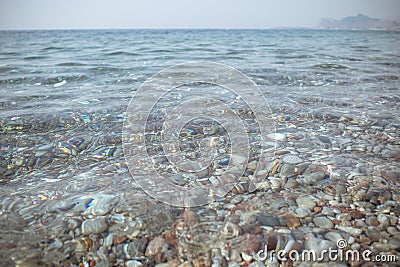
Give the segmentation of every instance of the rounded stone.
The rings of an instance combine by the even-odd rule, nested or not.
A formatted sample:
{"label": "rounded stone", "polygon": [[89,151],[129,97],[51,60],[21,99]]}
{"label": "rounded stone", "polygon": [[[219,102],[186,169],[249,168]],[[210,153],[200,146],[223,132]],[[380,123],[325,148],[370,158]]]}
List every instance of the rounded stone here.
{"label": "rounded stone", "polygon": [[106,229],[107,231],[108,226],[106,222],[106,218],[104,216],[100,216],[95,218],[86,220],[82,224],[82,234],[86,235],[93,234],[98,234],[104,232]]}

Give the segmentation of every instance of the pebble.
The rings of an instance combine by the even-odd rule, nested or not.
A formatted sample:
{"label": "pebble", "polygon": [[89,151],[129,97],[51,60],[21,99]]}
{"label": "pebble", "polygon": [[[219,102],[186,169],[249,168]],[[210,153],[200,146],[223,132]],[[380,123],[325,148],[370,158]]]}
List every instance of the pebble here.
{"label": "pebble", "polygon": [[256,216],[257,221],[263,226],[283,226],[278,217],[274,216],[275,215],[261,214]]}
{"label": "pebble", "polygon": [[154,266],[158,267],[175,267],[175,266],[169,263],[160,263]]}
{"label": "pebble", "polygon": [[329,137],[320,135],[321,136],[318,136],[319,141],[326,144],[331,144],[331,141]]}
{"label": "pebble", "polygon": [[335,186],[336,195],[338,195],[345,194],[347,192],[347,188],[343,185],[339,184]]}
{"label": "pebble", "polygon": [[365,220],[366,223],[371,226],[377,226],[379,225],[379,221],[377,220],[376,216],[368,216]]}
{"label": "pebble", "polygon": [[[316,255],[322,255],[322,251],[326,250],[327,251],[330,249],[336,248],[336,244],[330,241],[323,239],[318,238],[312,235],[313,234],[308,234],[307,240],[305,241],[304,245],[305,249],[315,251]],[[326,253],[325,256],[327,256]],[[326,259],[328,258],[323,258]]]}
{"label": "pebble", "polygon": [[295,165],[291,164],[283,164],[281,167],[279,174],[280,177],[290,177],[294,175],[295,171]]}
{"label": "pebble", "polygon": [[146,256],[154,256],[161,253],[165,253],[166,252],[168,248],[168,244],[166,242],[162,237],[158,236],[159,237],[155,237],[153,240],[152,239],[148,245],[146,250],[145,253]]}
{"label": "pebble", "polygon": [[313,220],[316,226],[322,229],[330,229],[334,227],[334,226],[331,220],[325,217],[315,217]]}
{"label": "pebble", "polygon": [[330,241],[336,244],[338,240],[343,239],[342,235],[337,232],[332,231],[325,233],[325,237]]}
{"label": "pebble", "polygon": [[297,207],[295,211],[295,215],[300,218],[302,218],[307,217],[310,213],[310,209],[309,209],[305,207]]}
{"label": "pebble", "polygon": [[125,263],[126,267],[140,267],[144,265],[139,261],[135,260],[134,260],[130,260],[126,262]]}
{"label": "pebble", "polygon": [[325,174],[321,172],[313,172],[315,173],[303,174],[303,176],[297,179],[300,182],[306,184],[315,184],[322,180],[325,176]]}
{"label": "pebble", "polygon": [[138,238],[140,239],[136,239],[130,242],[127,248],[127,253],[131,258],[136,257],[143,256],[146,249],[146,248],[148,241],[145,239],[144,238],[142,239]]}
{"label": "pebble", "polygon": [[302,161],[304,160],[299,157],[295,155],[285,155],[284,157],[283,155],[282,161],[289,164],[298,164],[304,162]]}
{"label": "pebble", "polygon": [[301,222],[300,219],[292,214],[287,214],[286,213],[285,218],[287,225],[290,229],[294,229],[299,227],[301,226]]}
{"label": "pebble", "polygon": [[115,206],[118,202],[118,197],[114,195],[103,195],[92,201],[94,203],[92,207],[91,212],[94,215],[105,215],[109,213]]}
{"label": "pebble", "polygon": [[235,166],[237,166],[243,164],[247,159],[248,158],[240,155],[235,154],[231,156],[231,164]]}
{"label": "pebble", "polygon": [[86,235],[93,234],[98,234],[104,232],[106,229],[107,231],[108,226],[106,222],[106,218],[107,217],[101,216],[95,218],[86,220],[82,224],[82,234]]}
{"label": "pebble", "polygon": [[242,261],[242,259],[240,253],[237,249],[233,249],[231,252],[230,257],[231,260],[238,263]]}
{"label": "pebble", "polygon": [[311,198],[308,196],[301,196],[296,199],[296,202],[298,206],[304,208],[313,209],[316,205],[315,201]]}
{"label": "pebble", "polygon": [[390,222],[389,218],[387,216],[383,214],[379,214],[377,217],[377,219],[381,226],[384,227],[389,226]]}
{"label": "pebble", "polygon": [[285,141],[286,139],[286,134],[280,133],[271,133],[273,134],[268,134],[267,137],[273,140],[280,141]]}
{"label": "pebble", "polygon": [[337,229],[350,234],[353,236],[357,236],[356,237],[360,236],[363,231],[362,230],[362,229],[346,226],[343,226],[337,225],[336,227]]}

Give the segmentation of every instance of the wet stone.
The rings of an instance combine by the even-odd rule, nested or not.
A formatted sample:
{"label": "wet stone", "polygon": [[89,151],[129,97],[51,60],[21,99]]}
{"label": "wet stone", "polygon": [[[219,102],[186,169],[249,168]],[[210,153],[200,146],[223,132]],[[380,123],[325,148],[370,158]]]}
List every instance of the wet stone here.
{"label": "wet stone", "polygon": [[301,196],[303,197],[298,197],[296,200],[298,206],[301,207],[311,209],[315,207],[316,205],[315,201],[311,198],[308,196]]}
{"label": "wet stone", "polygon": [[135,260],[134,260],[130,260],[126,262],[125,263],[126,267],[140,267],[144,265],[139,261]]}
{"label": "wet stone", "polygon": [[322,229],[329,229],[333,228],[334,225],[333,225],[332,221],[325,217],[315,217],[313,220],[316,226]]}
{"label": "wet stone", "polygon": [[293,164],[298,164],[303,162],[303,160],[299,157],[295,155],[287,155],[283,156],[282,160],[284,163]]}
{"label": "wet stone", "polygon": [[104,216],[100,216],[92,219],[89,219],[83,222],[82,225],[82,234],[86,235],[93,234],[98,234],[104,232],[106,229],[107,231],[108,226],[106,222],[106,218]]}
{"label": "wet stone", "polygon": [[136,239],[132,241],[131,241],[128,246],[127,249],[127,254],[131,257],[136,257],[143,256],[145,252],[146,248],[146,247],[148,243],[147,239]]}
{"label": "wet stone", "polygon": [[266,226],[272,226],[270,227],[279,226],[283,226],[283,225],[280,221],[278,217],[271,215],[265,214],[261,214],[256,216],[256,220],[261,224],[259,225]]}
{"label": "wet stone", "polygon": [[279,175],[281,177],[289,177],[294,175],[295,171],[295,166],[292,164],[283,164],[281,167],[281,169]]}
{"label": "wet stone", "polygon": [[337,232],[331,231],[325,234],[326,239],[327,239],[336,244],[338,240],[343,239],[342,235]]}

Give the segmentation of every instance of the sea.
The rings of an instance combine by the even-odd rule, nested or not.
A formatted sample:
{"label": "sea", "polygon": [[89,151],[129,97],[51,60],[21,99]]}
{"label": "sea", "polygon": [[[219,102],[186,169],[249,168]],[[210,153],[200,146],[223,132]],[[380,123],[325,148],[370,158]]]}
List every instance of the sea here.
{"label": "sea", "polygon": [[[279,121],[289,121],[299,116],[315,120],[313,131],[325,131],[318,121],[332,120],[374,121],[374,128],[400,128],[400,31],[315,30],[297,29],[241,30],[228,29],[202,30],[135,29],[131,30],[62,30],[0,31],[0,251],[10,262],[39,256],[44,247],[58,246],[56,237],[62,236],[62,222],[71,217],[67,203],[61,204],[84,194],[93,199],[98,193],[121,195],[136,188],[123,158],[122,129],[128,105],[140,87],[159,72],[176,65],[192,62],[223,64],[236,69],[256,84],[268,104],[260,104],[257,109],[270,109],[273,117]],[[142,200],[132,197],[139,207]],[[12,250],[16,251],[11,258],[7,253]],[[176,98],[170,103],[177,104],[180,98]]]}

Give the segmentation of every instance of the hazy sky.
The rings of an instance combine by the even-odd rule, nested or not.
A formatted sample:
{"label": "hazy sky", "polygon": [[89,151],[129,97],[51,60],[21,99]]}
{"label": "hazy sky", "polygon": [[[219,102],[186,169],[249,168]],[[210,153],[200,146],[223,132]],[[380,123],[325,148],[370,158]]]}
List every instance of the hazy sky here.
{"label": "hazy sky", "polygon": [[273,1],[263,0],[129,0],[40,0],[0,0],[0,29],[75,29],[84,28],[88,29],[99,28],[261,28],[284,27],[311,27],[316,26],[320,18],[325,17],[340,18],[361,13],[374,17],[400,20],[400,0],[277,0]]}

